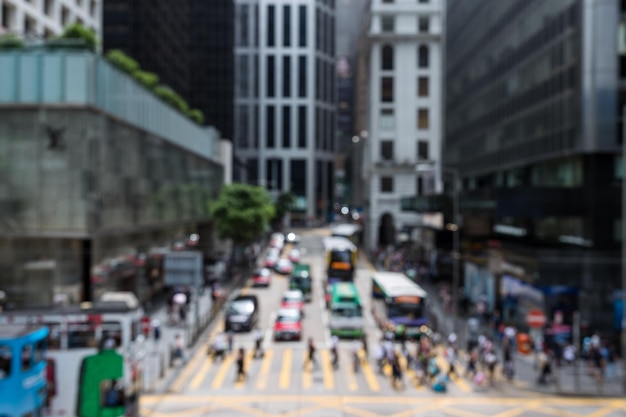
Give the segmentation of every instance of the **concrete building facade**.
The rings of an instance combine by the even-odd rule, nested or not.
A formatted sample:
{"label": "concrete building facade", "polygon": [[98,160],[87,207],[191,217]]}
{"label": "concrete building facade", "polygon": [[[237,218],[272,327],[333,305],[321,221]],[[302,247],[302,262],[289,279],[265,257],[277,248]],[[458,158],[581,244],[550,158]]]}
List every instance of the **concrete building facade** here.
{"label": "concrete building facade", "polygon": [[94,30],[99,39],[101,39],[101,16],[102,0],[0,0],[0,33],[12,33],[29,38],[46,38],[61,34],[64,27],[72,23],[77,22]]}
{"label": "concrete building facade", "polygon": [[[440,188],[440,161],[443,115],[442,82],[443,48],[442,38],[444,29],[443,1],[437,0],[425,1],[399,0],[393,1],[373,0],[371,4],[369,29],[367,33],[368,63],[367,111],[368,128],[361,138],[365,151],[362,163],[363,176],[366,186],[366,210],[367,220],[366,243],[368,248],[372,249],[396,243],[398,232],[403,231],[409,233],[420,226],[420,217],[414,213],[401,211],[401,198],[411,195],[425,195]],[[417,175],[416,163],[426,160],[433,164],[432,171],[426,175]]]}
{"label": "concrete building facade", "polygon": [[334,0],[300,0],[287,2],[276,0],[237,0],[235,6],[235,135],[234,148],[237,165],[237,180],[266,186],[273,196],[285,191],[292,191],[297,197],[296,209],[292,215],[292,224],[308,224],[317,220],[325,220],[333,198],[335,141],[334,136],[336,122],[335,109],[335,19]]}

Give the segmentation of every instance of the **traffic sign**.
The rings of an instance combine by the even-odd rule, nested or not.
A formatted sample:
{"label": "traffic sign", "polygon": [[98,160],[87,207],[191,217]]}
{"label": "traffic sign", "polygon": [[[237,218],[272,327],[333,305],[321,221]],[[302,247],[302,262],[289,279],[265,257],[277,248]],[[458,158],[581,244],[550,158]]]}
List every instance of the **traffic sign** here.
{"label": "traffic sign", "polygon": [[182,251],[178,252],[171,252],[165,255],[163,264],[164,276],[164,284],[170,286],[199,286],[203,278],[203,256],[201,252],[195,251]]}
{"label": "traffic sign", "polygon": [[151,319],[147,316],[143,316],[140,321],[141,325],[141,331],[146,337],[150,334],[151,326]]}
{"label": "traffic sign", "polygon": [[532,328],[541,328],[545,326],[547,320],[545,315],[542,310],[534,309],[535,310],[530,310],[526,316],[526,321],[528,325]]}

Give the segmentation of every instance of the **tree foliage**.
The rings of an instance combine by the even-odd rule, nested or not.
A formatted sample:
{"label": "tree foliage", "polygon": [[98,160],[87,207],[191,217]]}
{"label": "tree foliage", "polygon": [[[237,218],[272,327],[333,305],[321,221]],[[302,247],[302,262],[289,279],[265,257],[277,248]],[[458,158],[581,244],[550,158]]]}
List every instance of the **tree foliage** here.
{"label": "tree foliage", "polygon": [[204,124],[205,117],[204,119],[204,114],[201,110],[197,109],[192,109],[188,111],[188,117],[194,121],[198,124],[203,125],[201,124]]}
{"label": "tree foliage", "polygon": [[147,88],[152,90],[158,85],[159,81],[159,77],[157,74],[140,70],[136,70],[132,75],[135,79]]}
{"label": "tree foliage", "polygon": [[180,95],[170,88],[160,85],[153,90],[156,95],[164,101],[173,107],[177,109],[186,115],[189,109],[188,105],[185,101]]}
{"label": "tree foliage", "polygon": [[210,206],[211,215],[215,221],[217,233],[222,239],[232,239],[236,245],[246,245],[258,239],[266,229],[270,221],[274,217],[275,209],[267,190],[262,187],[245,184],[235,183],[223,187],[218,198]]}
{"label": "tree foliage", "polygon": [[280,223],[286,214],[292,210],[295,204],[296,200],[296,196],[292,192],[288,191],[287,192],[283,192],[278,196],[274,205],[275,207],[275,216],[273,220],[274,223]]}
{"label": "tree foliage", "polygon": [[115,66],[130,75],[132,75],[139,70],[139,63],[131,57],[126,54],[122,51],[118,49],[114,49],[109,51],[106,55],[107,60]]}
{"label": "tree foliage", "polygon": [[62,39],[76,39],[84,41],[85,44],[90,50],[95,51],[98,41],[97,37],[94,31],[86,27],[79,23],[74,23],[65,27],[64,31],[59,38]]}
{"label": "tree foliage", "polygon": [[16,35],[11,33],[0,36],[0,50],[15,49],[20,49],[24,47],[24,43],[22,39]]}

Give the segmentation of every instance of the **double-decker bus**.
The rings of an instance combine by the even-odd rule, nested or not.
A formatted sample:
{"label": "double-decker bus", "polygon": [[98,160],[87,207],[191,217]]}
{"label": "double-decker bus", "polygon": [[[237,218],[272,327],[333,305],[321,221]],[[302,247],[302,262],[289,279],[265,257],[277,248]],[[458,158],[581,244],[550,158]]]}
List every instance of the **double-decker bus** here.
{"label": "double-decker bus", "polygon": [[331,227],[331,236],[336,237],[341,237],[345,238],[349,240],[356,245],[359,245],[360,241],[361,226],[357,224],[349,223],[344,223],[340,224],[337,224]]}
{"label": "double-decker bus", "polygon": [[403,327],[407,337],[417,337],[428,332],[428,294],[423,288],[402,273],[392,272],[376,272],[372,278],[372,304],[374,317],[380,327],[386,330],[393,330],[397,337]]}
{"label": "double-decker bus", "polygon": [[331,334],[341,337],[362,337],[364,333],[364,321],[362,311],[362,307],[358,291],[353,283],[343,282],[332,284],[329,307],[330,311],[330,316],[329,325]]}
{"label": "double-decker bus", "polygon": [[43,308],[28,308],[5,311],[0,317],[0,325],[25,325],[35,323],[48,328],[46,357],[48,369],[46,375],[49,389],[45,416],[63,417],[104,416],[108,417],[127,416],[138,416],[139,396],[141,389],[142,358],[145,353],[144,339],[140,334],[143,311],[135,295],[125,292],[104,293],[99,301],[78,305]]}
{"label": "double-decker bus", "polygon": [[347,239],[343,237],[329,237],[324,239],[324,245],[326,256],[327,285],[335,282],[346,281],[352,282],[354,278],[357,262],[357,254],[358,256],[357,246]]}
{"label": "double-decker bus", "polygon": [[33,417],[43,417],[47,397],[46,364],[45,354],[46,350],[46,339],[48,335],[48,330],[46,326],[22,324],[18,325],[12,324],[2,324],[0,328],[0,416]]}

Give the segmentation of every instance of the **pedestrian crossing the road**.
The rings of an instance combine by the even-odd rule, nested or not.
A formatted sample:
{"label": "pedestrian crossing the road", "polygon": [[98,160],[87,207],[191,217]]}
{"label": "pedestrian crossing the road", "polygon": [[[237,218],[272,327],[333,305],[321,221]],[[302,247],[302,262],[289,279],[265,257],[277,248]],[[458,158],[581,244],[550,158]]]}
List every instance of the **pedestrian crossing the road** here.
{"label": "pedestrian crossing the road", "polygon": [[[253,349],[246,349],[244,367],[247,377],[237,380],[237,369],[236,356],[233,352],[222,359],[215,359],[205,354],[196,355],[186,366],[170,387],[170,392],[219,391],[232,392],[252,390],[260,392],[309,392],[319,393],[341,391],[357,393],[386,393],[411,390],[429,392],[429,387],[419,383],[414,371],[407,368],[406,360],[402,359],[400,363],[404,373],[401,385],[394,387],[391,382],[391,368],[387,364],[380,370],[373,359],[366,360],[364,352],[360,353],[360,361],[355,370],[351,350],[347,348],[339,350],[339,366],[335,370],[332,365],[332,355],[329,349],[318,349],[314,363],[309,363],[306,349],[298,345],[292,347],[274,347],[266,350],[262,356],[255,358]],[[467,393],[473,391],[470,383],[461,377],[452,374],[448,387],[449,391]],[[447,372],[447,364],[441,355],[437,360],[442,372]],[[458,373],[463,372],[457,368]]]}

